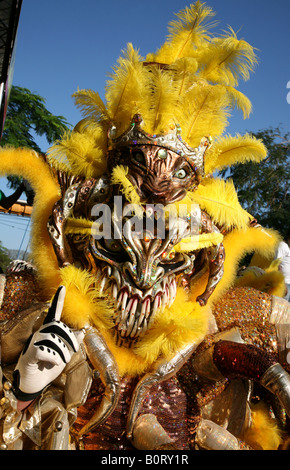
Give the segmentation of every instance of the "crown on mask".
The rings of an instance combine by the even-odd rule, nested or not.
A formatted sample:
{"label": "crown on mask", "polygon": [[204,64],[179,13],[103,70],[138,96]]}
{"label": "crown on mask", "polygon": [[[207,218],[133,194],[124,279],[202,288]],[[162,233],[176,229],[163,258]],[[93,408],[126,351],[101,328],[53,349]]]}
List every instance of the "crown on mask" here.
{"label": "crown on mask", "polygon": [[204,176],[204,154],[211,144],[211,137],[203,137],[198,148],[191,148],[181,139],[181,128],[177,125],[171,127],[168,132],[154,135],[146,133],[142,128],[143,120],[141,114],[135,114],[128,129],[118,137],[116,137],[117,128],[113,125],[110,127],[108,135],[109,141],[109,150],[118,149],[125,147],[133,147],[139,145],[148,145],[161,147],[174,152],[179,155],[187,161],[195,172],[201,176]]}

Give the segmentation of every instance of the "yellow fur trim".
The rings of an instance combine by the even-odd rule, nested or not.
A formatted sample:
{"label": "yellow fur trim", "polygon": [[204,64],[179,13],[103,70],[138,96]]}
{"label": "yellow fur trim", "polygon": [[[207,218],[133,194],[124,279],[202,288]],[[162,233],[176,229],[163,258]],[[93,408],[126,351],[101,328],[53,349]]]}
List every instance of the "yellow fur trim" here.
{"label": "yellow fur trim", "polygon": [[48,298],[52,295],[59,284],[58,269],[58,263],[50,241],[46,226],[54,204],[60,197],[60,188],[51,173],[49,166],[35,152],[28,149],[21,149],[3,148],[0,152],[0,171],[2,176],[11,175],[16,175],[24,178],[30,183],[35,193],[32,215],[31,244],[31,248],[34,266],[37,268],[37,275],[43,289],[43,294]]}
{"label": "yellow fur trim", "polygon": [[160,353],[166,356],[175,352],[187,344],[192,343],[198,343],[203,339],[207,329],[208,316],[206,311],[199,306],[196,302],[189,301],[188,297],[183,288],[178,288],[176,298],[173,304],[170,308],[166,308],[156,316],[154,323],[148,332],[140,342],[136,346],[135,351],[146,360],[149,356],[156,359]]}
{"label": "yellow fur trim", "polygon": [[65,233],[68,234],[74,234],[76,233],[84,235],[92,235],[93,226],[94,222],[87,219],[81,218],[79,218],[69,217],[66,222],[65,227]]}
{"label": "yellow fur trim", "polygon": [[282,443],[283,442],[282,433],[277,424],[269,415],[269,412],[264,404],[258,404],[252,407],[252,424],[250,428],[245,432],[243,438],[247,444],[251,446],[255,450],[277,450]]}
{"label": "yellow fur trim", "polygon": [[237,278],[235,283],[235,287],[251,287],[266,293],[270,295],[274,295],[280,297],[284,297],[285,293],[285,282],[284,277],[282,272],[273,269],[266,272],[257,277],[257,275],[251,271],[245,272],[241,277]]}
{"label": "yellow fur trim", "polygon": [[[249,264],[249,266],[256,266],[266,270],[266,269],[270,267],[272,262],[273,262],[273,258],[274,254],[271,252],[264,255],[263,255],[260,253],[254,253]],[[277,243],[277,247],[279,242],[282,238],[283,237],[281,237],[280,237]]]}

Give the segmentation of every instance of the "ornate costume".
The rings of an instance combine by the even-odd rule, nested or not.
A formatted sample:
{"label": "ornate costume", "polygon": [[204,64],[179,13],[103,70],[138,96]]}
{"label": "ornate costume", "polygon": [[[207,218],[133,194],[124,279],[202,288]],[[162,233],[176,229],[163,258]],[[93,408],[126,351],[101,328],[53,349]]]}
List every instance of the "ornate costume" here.
{"label": "ornate costume", "polygon": [[[85,118],[49,150],[47,161],[26,149],[6,149],[1,152],[1,172],[18,174],[29,181],[35,193],[33,209],[32,249],[34,281],[29,285],[36,291],[29,297],[23,288],[16,289],[19,270],[8,272],[2,306],[2,362],[4,379],[2,404],[3,448],[77,449],[205,449],[278,448],[283,442],[280,431],[285,432],[290,408],[290,385],[287,356],[290,304],[279,297],[279,286],[284,282],[277,273],[275,296],[266,282],[258,290],[236,278],[239,261],[246,253],[255,252],[269,259],[274,256],[279,237],[275,231],[263,228],[240,205],[232,182],[214,176],[215,172],[237,162],[260,161],[267,155],[263,143],[249,135],[232,137],[223,136],[231,109],[237,107],[247,116],[251,109],[250,101],[236,89],[239,78],[247,79],[257,61],[253,48],[232,31],[220,37],[213,37],[210,32],[213,11],[199,1],[179,13],[170,25],[168,38],[159,50],[143,59],[130,43],[119,60],[105,90],[105,103],[95,91],[82,90],[73,95]],[[37,387],[28,372],[32,364],[43,365]],[[17,399],[28,403],[24,410],[17,409]],[[21,283],[29,273],[23,269]],[[66,355],[61,355],[59,348],[66,348]],[[17,309],[10,298],[15,294]]]}

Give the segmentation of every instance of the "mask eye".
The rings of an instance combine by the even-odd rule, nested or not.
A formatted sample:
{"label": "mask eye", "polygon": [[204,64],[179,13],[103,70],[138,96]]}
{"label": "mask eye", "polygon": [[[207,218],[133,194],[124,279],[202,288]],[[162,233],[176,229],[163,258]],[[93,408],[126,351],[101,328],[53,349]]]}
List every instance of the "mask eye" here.
{"label": "mask eye", "polygon": [[145,157],[142,151],[138,150],[137,150],[133,152],[133,158],[136,162],[145,166],[146,164]]}
{"label": "mask eye", "polygon": [[117,241],[113,239],[104,239],[104,245],[107,250],[113,252],[119,252],[123,249],[122,248],[121,244]]}
{"label": "mask eye", "polygon": [[183,179],[187,176],[187,172],[186,170],[182,168],[182,169],[177,170],[174,175],[175,177],[179,179]]}

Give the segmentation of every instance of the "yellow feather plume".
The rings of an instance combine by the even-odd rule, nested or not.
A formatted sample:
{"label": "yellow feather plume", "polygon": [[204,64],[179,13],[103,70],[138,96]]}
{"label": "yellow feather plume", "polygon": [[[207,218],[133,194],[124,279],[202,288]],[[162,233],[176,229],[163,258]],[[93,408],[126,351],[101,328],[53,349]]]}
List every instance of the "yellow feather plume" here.
{"label": "yellow feather plume", "polygon": [[165,308],[164,311],[158,313],[152,326],[144,336],[141,341],[134,346],[134,351],[137,355],[142,357],[146,361],[155,361],[160,354],[166,356],[172,354],[181,348],[190,343],[198,345],[203,339],[208,327],[208,318],[209,310],[201,307],[196,302],[190,301],[182,288],[178,288],[176,298],[171,308]]}
{"label": "yellow feather plume", "polygon": [[226,86],[225,88],[228,94],[230,101],[231,105],[231,109],[235,109],[235,108],[242,111],[244,119],[248,118],[252,110],[252,104],[250,100],[241,92],[233,87],[229,86]]}
{"label": "yellow feather plume", "polygon": [[126,129],[134,114],[139,112],[146,115],[147,105],[147,101],[149,97],[150,89],[148,84],[149,80],[148,78],[149,70],[143,64],[143,60],[129,42],[126,51],[123,51],[123,55],[118,60],[118,65],[114,69],[114,73],[110,75],[111,79],[107,83],[105,96],[106,98],[108,114],[111,116],[112,121],[118,124],[118,129],[121,134]]}
{"label": "yellow feather plume", "polygon": [[193,147],[197,147],[200,143],[201,139],[206,135],[210,135],[214,138],[223,132],[228,123],[230,101],[227,93],[223,86],[216,86],[210,85],[205,82],[197,81],[192,87],[181,99],[179,106],[176,110],[177,121],[180,125],[182,130],[182,136],[183,140]]}
{"label": "yellow feather plume", "polygon": [[105,104],[102,100],[97,92],[89,89],[83,89],[79,90],[72,95],[75,100],[75,104],[81,111],[85,119],[91,124],[94,122],[109,122],[110,118]]}
{"label": "yellow feather plume", "polygon": [[251,412],[252,421],[251,426],[247,429],[242,437],[254,450],[277,450],[283,441],[283,433],[279,427],[277,421],[270,417],[270,413],[265,404],[259,403],[252,406],[252,414]]}
{"label": "yellow feather plume", "polygon": [[196,59],[191,57],[184,57],[179,59],[173,64],[167,68],[172,71],[172,78],[176,83],[176,91],[178,96],[182,97],[183,95],[197,80],[195,75],[197,71],[198,67],[198,63]]}
{"label": "yellow feather plume", "polygon": [[237,194],[235,190],[233,182],[231,180],[225,181],[221,179],[210,179],[204,179],[195,192],[188,193],[188,197],[192,198],[193,203],[197,203],[201,209],[207,212],[211,217],[214,222],[225,229],[238,228],[245,228],[248,226],[249,222],[252,217],[242,208],[238,200]]}
{"label": "yellow feather plume", "polygon": [[32,215],[32,219],[31,240],[30,245],[33,263],[37,270],[38,280],[42,289],[42,293],[43,297],[49,299],[59,284],[58,264],[50,239],[47,229],[47,222],[55,203],[59,200],[61,195],[59,186],[52,174],[51,170],[44,160],[33,151],[26,149],[1,148],[0,153],[0,174],[4,176],[13,174],[24,178],[30,183],[35,193]]}
{"label": "yellow feather plume", "polygon": [[225,249],[224,274],[221,280],[214,291],[209,300],[210,305],[217,302],[223,293],[234,285],[239,264],[241,260],[246,254],[254,252],[268,258],[273,257],[280,237],[276,231],[269,229],[266,230],[261,228],[249,228],[241,230],[235,229],[224,236],[223,245]]}
{"label": "yellow feather plume", "polygon": [[94,275],[84,270],[79,269],[74,266],[68,266],[60,270],[60,283],[66,287],[66,295],[62,315],[62,320],[68,324],[71,328],[82,329],[86,324],[93,323],[96,327],[103,328],[110,328],[113,326],[112,317],[114,310],[113,306],[109,299],[103,296],[99,296],[99,291],[95,281]]}
{"label": "yellow feather plume", "polygon": [[189,252],[193,251],[198,250],[222,243],[223,239],[223,235],[220,233],[206,233],[202,234],[188,238],[185,238],[179,243],[175,246],[175,252]]}
{"label": "yellow feather plume", "polygon": [[257,63],[257,58],[253,47],[244,40],[238,40],[236,35],[232,29],[230,29],[230,34],[220,38],[214,38],[210,45],[200,50],[198,59],[200,64],[201,71],[200,76],[213,83],[218,83],[231,86],[237,86],[240,77],[244,80],[248,80],[250,75]]}
{"label": "yellow feather plume", "polygon": [[81,176],[87,178],[97,177],[103,174],[106,170],[107,165],[106,154],[107,149],[106,144],[106,131],[102,126],[90,125],[82,128],[81,132],[75,130],[64,135],[62,139],[56,142],[48,151],[48,160],[55,168],[70,174]]}
{"label": "yellow feather plume", "polygon": [[[71,136],[67,136],[52,149],[50,161],[57,168],[79,174],[87,178],[98,176],[105,166],[107,139],[107,131],[112,123],[116,126],[118,135],[127,130],[134,114],[139,113],[143,118],[145,131],[149,133],[166,133],[173,123],[180,125],[183,140],[193,147],[197,147],[204,136],[211,135],[214,139],[222,135],[227,125],[231,110],[238,107],[246,119],[252,110],[250,100],[242,93],[235,88],[240,77],[246,81],[257,63],[254,48],[243,40],[239,40],[233,30],[221,37],[214,38],[210,31],[215,24],[212,20],[214,16],[213,9],[198,1],[177,13],[176,19],[169,24],[169,34],[164,44],[157,53],[147,55],[145,64],[143,59],[130,43],[120,57],[106,85],[104,103],[97,92],[90,90],[80,90],[73,95],[84,116],[80,126],[77,126]],[[88,133],[95,139],[94,145]]]}
{"label": "yellow feather plume", "polygon": [[256,273],[252,266],[252,268],[247,268],[243,274],[237,278],[235,283],[235,287],[251,287],[262,292],[279,297],[284,297],[286,289],[285,284],[283,273],[277,269],[269,269],[262,273]]}
{"label": "yellow feather plume", "polygon": [[239,163],[244,163],[248,161],[261,162],[267,155],[267,150],[262,141],[248,134],[244,136],[237,134],[235,137],[227,136],[217,140],[210,149],[206,152],[205,159],[205,175],[209,174],[217,170]]}
{"label": "yellow feather plume", "polygon": [[147,117],[147,120],[145,114],[145,120],[144,129],[153,134],[164,132],[169,126],[174,124],[174,111],[177,105],[179,96],[177,87],[169,74],[158,68],[152,66],[151,71],[151,84],[153,92],[151,94],[148,104],[150,112]]}
{"label": "yellow feather plume", "polygon": [[164,45],[156,54],[147,55],[147,60],[152,60],[164,63],[171,63],[182,57],[191,56],[199,45],[204,41],[208,41],[210,37],[209,30],[216,24],[211,21],[215,14],[212,9],[199,1],[182,10],[176,14],[177,19],[170,22],[168,27],[169,33],[167,40]]}

